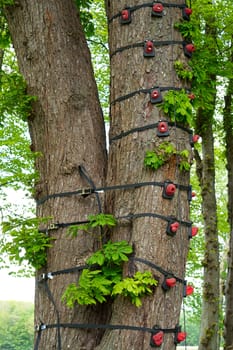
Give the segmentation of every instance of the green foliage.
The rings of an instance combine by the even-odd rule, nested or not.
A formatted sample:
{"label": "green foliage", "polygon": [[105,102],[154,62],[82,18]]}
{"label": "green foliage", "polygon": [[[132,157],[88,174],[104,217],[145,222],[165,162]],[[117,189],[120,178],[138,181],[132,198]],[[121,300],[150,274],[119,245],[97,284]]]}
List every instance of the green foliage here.
{"label": "green foliage", "polygon": [[114,264],[117,265],[121,265],[123,261],[124,262],[129,260],[128,259],[127,255],[131,254],[133,250],[132,249],[132,248],[127,242],[123,240],[123,241],[113,243],[109,240],[104,246],[103,244],[103,248],[94,253],[87,261],[88,265],[97,264],[103,267],[104,263],[107,266]]}
{"label": "green foliage", "polygon": [[18,72],[15,61],[15,57],[12,50],[5,50],[4,53],[3,69],[0,76],[0,127],[0,151],[1,155],[0,162],[0,167],[1,171],[0,178],[0,186],[6,183],[8,187],[21,188],[31,190],[37,177],[37,175],[33,168],[35,159],[39,154],[32,153],[30,149],[29,137],[26,131],[26,121],[30,112],[31,107],[31,103],[34,98],[25,94],[26,86],[22,77]]}
{"label": "green foliage", "polygon": [[14,4],[15,0],[0,0],[0,8],[7,6],[12,5]]}
{"label": "green foliage", "polygon": [[172,155],[176,153],[175,147],[169,142],[163,142],[157,147],[155,151],[146,151],[146,155],[144,159],[144,164],[145,166],[153,169],[156,170],[166,163],[170,158]]}
{"label": "green foliage", "polygon": [[192,113],[193,109],[192,105],[188,96],[184,90],[178,91],[170,90],[164,97],[163,102],[164,103],[160,104],[160,109],[166,114],[170,117],[171,121],[177,122],[180,123],[187,125],[191,125],[192,123]]}
{"label": "green foliage", "polygon": [[179,167],[180,171],[189,171],[191,167],[191,165],[189,161],[189,152],[188,150],[184,150],[179,152],[178,153],[178,159]]}
{"label": "green foliage", "polygon": [[3,235],[0,241],[0,255],[6,254],[11,262],[20,265],[26,262],[36,269],[41,268],[46,262],[46,249],[51,247],[51,242],[52,238],[45,234],[38,231],[38,227],[40,223],[48,220],[49,219],[32,218],[28,219],[16,218],[9,218],[9,221],[4,221],[2,224],[2,229]]}
{"label": "green foliage", "polygon": [[144,164],[145,166],[155,170],[159,169],[160,167],[170,160],[172,156],[176,155],[180,171],[189,171],[191,166],[189,160],[189,151],[187,150],[180,151],[180,152],[175,149],[174,145],[169,142],[163,142],[153,151],[146,151],[146,155],[144,159]]}
{"label": "green foliage", "polygon": [[92,4],[93,0],[75,0],[75,2],[78,8],[80,13],[80,17],[81,21],[85,34],[87,38],[93,36],[95,30],[93,20],[93,15],[91,9]]}
{"label": "green foliage", "polygon": [[33,349],[34,325],[33,304],[29,303],[22,302],[8,301],[0,301],[0,350],[29,350]]}
{"label": "green foliage", "polygon": [[193,34],[193,33],[196,29],[192,21],[188,21],[183,20],[179,21],[181,22],[175,23],[174,28],[178,30],[179,30],[183,37],[184,38],[187,40],[190,40],[192,38]]}
{"label": "green foliage", "polygon": [[104,0],[99,0],[93,2],[91,6],[94,26],[94,33],[92,37],[88,37],[88,43],[91,53],[94,70],[95,79],[97,84],[100,101],[103,111],[105,121],[109,121],[109,97],[110,75],[110,66],[108,44],[108,32],[107,19],[105,9],[105,4]]}
{"label": "green foliage", "polygon": [[68,234],[70,234],[74,237],[76,237],[78,233],[78,231],[84,231],[88,232],[92,229],[98,227],[103,227],[108,226],[106,227],[111,227],[115,226],[117,222],[113,215],[100,213],[101,214],[93,215],[89,215],[88,218],[88,222],[85,224],[78,225],[74,225],[70,226],[69,231],[68,229]]}
{"label": "green foliage", "polygon": [[[10,36],[10,35],[7,23],[5,18],[1,13],[1,8],[0,11],[0,49],[5,49],[9,47],[11,41]],[[1,53],[4,54],[4,52]]]}
{"label": "green foliage", "polygon": [[[82,271],[78,284],[73,283],[68,286],[61,299],[65,301],[68,307],[74,307],[76,302],[81,305],[88,305],[105,302],[107,296],[114,296],[119,294],[130,298],[132,303],[138,307],[141,306],[141,297],[152,293],[152,287],[157,285],[157,281],[152,276],[151,272],[146,272],[142,273],[138,272],[131,278],[122,279],[122,266],[125,261],[128,261],[128,255],[132,253],[133,249],[126,241],[122,241],[113,243],[110,241],[102,247],[103,248],[96,252],[89,258],[87,262],[90,268]],[[96,270],[92,269],[94,265],[98,265],[100,268]]]}
{"label": "green foliage", "polygon": [[1,97],[0,109],[0,113],[1,117],[11,115],[17,116],[21,116],[22,119],[26,121],[30,113],[31,109],[31,103],[35,98],[26,94],[26,84],[22,76],[18,72],[14,71],[15,72],[2,72],[0,86],[1,84],[0,99]]}
{"label": "green foliage", "polygon": [[179,78],[184,80],[191,81],[193,77],[193,73],[189,67],[189,69],[184,67],[184,63],[183,63],[180,61],[176,61],[174,64],[175,69],[177,74]]}
{"label": "green foliage", "polygon": [[124,279],[120,282],[115,285],[112,292],[112,295],[122,295],[130,298],[132,302],[135,306],[140,307],[142,304],[141,299],[144,295],[151,294],[153,290],[152,291],[151,287],[155,287],[157,285],[157,281],[152,276],[151,272],[145,271],[147,272],[142,273],[140,272],[136,272],[133,278],[126,278]]}

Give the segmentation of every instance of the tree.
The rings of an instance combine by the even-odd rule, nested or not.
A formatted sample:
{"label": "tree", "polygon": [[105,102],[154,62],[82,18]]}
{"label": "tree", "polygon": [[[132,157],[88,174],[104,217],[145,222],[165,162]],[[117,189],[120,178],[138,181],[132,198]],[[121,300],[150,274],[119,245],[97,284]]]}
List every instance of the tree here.
{"label": "tree", "polygon": [[[102,185],[106,168],[105,164],[106,160],[105,139],[102,114],[99,106],[97,90],[93,77],[89,51],[87,47],[75,5],[73,1],[61,1],[36,4],[32,1],[24,1],[7,8],[6,12],[15,50],[17,55],[20,68],[27,82],[27,90],[30,95],[37,96],[29,121],[29,125],[33,150],[42,153],[36,160],[36,166],[40,175],[40,179],[36,186],[36,200],[50,194],[89,186],[79,173],[79,165],[84,164],[98,186]],[[84,234],[80,235],[78,239],[74,240],[68,237],[64,229],[56,231],[49,231],[50,235],[55,238],[52,249],[48,251],[47,263],[46,267],[38,272],[37,280],[42,272],[59,270],[81,264],[98,244],[98,237],[88,237]],[[48,201],[42,205],[38,206],[37,213],[39,217],[52,217],[53,222],[79,221],[86,217],[88,213],[95,213],[97,209],[95,200],[91,197],[85,198],[73,196]],[[62,292],[67,285],[74,280],[73,275],[57,276],[55,283],[51,283],[51,290],[60,314],[60,319],[64,322],[87,322],[93,315],[92,310],[81,309],[75,321],[74,313],[67,312],[66,306],[60,301]],[[36,322],[54,323],[54,309],[42,284],[38,286],[35,302]],[[63,334],[62,342],[76,343],[74,347],[81,346],[87,342],[92,348],[94,340],[88,341],[90,333],[86,331],[86,337],[81,337],[77,340],[75,331],[66,330]],[[43,335],[41,348],[52,348],[56,342],[55,329]],[[92,321],[100,322],[102,314],[98,311]],[[54,164],[50,163],[51,156],[54,160]],[[57,290],[60,283],[62,290]]]}
{"label": "tree", "polygon": [[31,350],[33,343],[33,305],[28,303],[12,302],[1,301],[0,304],[1,308],[0,317],[0,350]]}
{"label": "tree", "polygon": [[[57,326],[48,328],[41,335],[40,348],[63,347],[93,349],[134,348],[149,349],[152,326],[157,325],[152,334],[164,332],[164,347],[171,349],[175,348],[174,339],[180,341],[184,335],[177,327],[185,283],[185,265],[191,231],[189,219],[189,201],[190,197],[189,174],[191,151],[189,126],[192,110],[191,104],[186,92],[188,82],[175,75],[174,62],[186,63],[184,52],[190,57],[190,47],[183,46],[183,40],[179,32],[172,28],[182,15],[183,2],[176,0],[177,7],[168,6],[164,17],[151,16],[151,7],[144,6],[134,9],[132,23],[128,26],[119,24],[119,12],[124,6],[123,1],[106,3],[109,20],[109,41],[111,60],[111,123],[107,186],[137,184],[123,190],[106,192],[105,211],[114,215],[118,220],[117,226],[100,237],[99,231],[94,235],[87,235],[83,230],[75,239],[66,235],[66,229],[59,224],[73,222],[88,221],[87,214],[102,212],[102,206],[97,193],[98,207],[93,196],[60,195],[65,192],[90,185],[100,187],[104,184],[106,169],[106,156],[104,126],[91,66],[90,57],[80,23],[79,15],[72,0],[41,3],[36,4],[31,0],[21,0],[14,4],[6,7],[5,11],[21,71],[27,83],[27,92],[37,98],[32,105],[33,109],[28,121],[32,140],[32,149],[42,155],[35,160],[40,177],[36,187],[37,213],[38,217],[52,217],[53,230],[48,225],[48,234],[54,241],[47,255],[47,264],[37,273],[36,304],[36,321]],[[121,295],[108,303],[89,307],[79,306],[69,311],[61,300],[61,296],[68,284],[78,277],[71,274],[57,274],[52,281],[48,272],[83,265],[92,252],[107,240],[118,241],[125,240],[133,245],[134,255],[124,267],[124,275],[131,277],[138,271],[151,270],[160,284],[143,301],[143,306],[139,310]],[[63,328],[61,324],[78,324],[82,323],[101,324],[106,323],[143,327],[139,331],[125,330],[98,330]],[[156,53],[155,59],[143,56],[143,45],[148,36],[153,40],[159,36],[155,49]],[[165,139],[156,135],[154,127],[161,119],[169,123],[169,136]],[[176,286],[165,292],[162,287],[165,278],[169,278]],[[160,98],[159,86],[165,102],[158,107],[156,103]],[[147,41],[147,52],[151,52],[151,43]],[[46,231],[46,227],[40,227],[41,231]],[[143,266],[149,264],[152,268]]]}
{"label": "tree", "polygon": [[206,73],[204,85],[210,96],[208,106],[203,100],[198,109],[195,122],[196,126],[195,130],[202,138],[202,160],[199,154],[195,151],[197,163],[197,172],[200,184],[202,195],[202,212],[204,221],[205,243],[205,253],[203,263],[204,269],[203,290],[202,313],[199,350],[218,348],[219,338],[219,272],[220,268],[219,263],[219,248],[217,226],[217,212],[215,188],[214,141],[213,128],[216,94],[216,76],[217,72],[215,70],[217,66],[216,61],[216,34],[217,28],[215,20],[213,5],[210,4],[205,6],[205,12],[199,15],[204,17],[205,27],[205,38],[199,48],[201,53],[201,57],[199,57],[199,62]]}
{"label": "tree", "polygon": [[233,346],[233,339],[232,308],[233,292],[232,294],[233,274],[233,226],[232,203],[233,199],[232,184],[232,177],[233,173],[232,164],[232,152],[233,148],[232,133],[233,130],[232,125],[232,102],[233,84],[233,80],[229,78],[226,94],[224,98],[225,99],[224,118],[224,126],[226,145],[226,153],[228,176],[228,220],[230,227],[229,251],[228,254],[228,271],[226,283],[225,296],[226,301],[225,318],[225,331],[224,329],[225,349],[231,349]]}

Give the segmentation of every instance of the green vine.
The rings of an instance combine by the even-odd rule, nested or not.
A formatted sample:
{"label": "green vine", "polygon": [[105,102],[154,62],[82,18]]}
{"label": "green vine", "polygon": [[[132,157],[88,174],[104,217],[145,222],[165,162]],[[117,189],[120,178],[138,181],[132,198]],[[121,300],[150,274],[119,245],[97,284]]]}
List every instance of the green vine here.
{"label": "green vine", "polygon": [[166,114],[170,117],[171,121],[181,123],[183,124],[190,125],[192,121],[192,113],[193,109],[192,105],[188,96],[184,90],[178,91],[171,90],[164,96],[163,101],[164,102],[159,105],[160,109]]}
{"label": "green vine", "polygon": [[177,160],[180,171],[189,171],[191,166],[189,160],[189,152],[188,150],[178,151],[175,149],[174,145],[169,142],[163,142],[153,151],[146,151],[146,155],[144,159],[144,165],[154,170],[158,169],[170,160],[172,156],[176,155],[177,156]]}
{"label": "green vine", "polygon": [[[110,241],[99,250],[92,255],[87,261],[89,268],[83,270],[77,284],[73,283],[69,285],[62,296],[62,300],[66,302],[67,306],[73,308],[76,302],[81,305],[88,305],[105,302],[107,297],[113,297],[117,295],[122,295],[130,298],[132,303],[138,307],[141,306],[141,298],[145,295],[153,293],[152,287],[156,286],[157,282],[153,277],[151,273],[147,271],[143,273],[138,272],[132,277],[122,278],[122,267],[124,262],[128,261],[128,257],[133,251],[132,247],[125,241],[122,241],[113,243]],[[98,265],[97,269],[93,271],[93,265]]]}

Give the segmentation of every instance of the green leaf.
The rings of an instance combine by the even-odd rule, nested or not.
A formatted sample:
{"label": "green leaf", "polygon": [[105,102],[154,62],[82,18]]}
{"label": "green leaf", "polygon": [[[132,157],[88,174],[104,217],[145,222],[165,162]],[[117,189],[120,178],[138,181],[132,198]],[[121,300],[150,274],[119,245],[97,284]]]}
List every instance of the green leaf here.
{"label": "green leaf", "polygon": [[116,295],[121,294],[130,298],[133,304],[134,304],[138,307],[141,306],[141,302],[140,298],[147,294],[151,294],[153,292],[152,291],[151,287],[156,286],[158,282],[153,278],[151,272],[146,271],[148,272],[140,273],[142,272],[138,272],[131,278],[126,278],[121,281],[114,286],[112,292],[112,296]]}

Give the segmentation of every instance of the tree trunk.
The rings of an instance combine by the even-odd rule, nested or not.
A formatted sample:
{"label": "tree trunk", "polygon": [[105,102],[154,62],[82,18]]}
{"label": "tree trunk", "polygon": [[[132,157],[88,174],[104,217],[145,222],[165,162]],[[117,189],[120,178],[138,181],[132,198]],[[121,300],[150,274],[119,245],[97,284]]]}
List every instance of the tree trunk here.
{"label": "tree trunk", "polygon": [[197,132],[202,136],[202,152],[203,156],[202,165],[201,192],[202,190],[202,209],[204,222],[205,244],[205,254],[203,262],[204,269],[203,286],[203,293],[202,310],[200,339],[199,350],[207,350],[218,349],[219,298],[219,249],[217,232],[216,209],[215,186],[214,155],[213,144],[212,121],[212,117],[207,113],[199,112],[198,117],[202,121],[203,129]]}
{"label": "tree trunk", "polygon": [[[219,302],[220,297],[219,290],[219,276],[220,272],[219,255],[219,248],[217,224],[217,214],[215,188],[215,174],[213,126],[215,108],[216,94],[216,74],[211,72],[207,76],[205,83],[207,91],[212,92],[211,101],[207,107],[200,107],[197,113],[196,120],[196,131],[202,138],[202,160],[196,156],[197,164],[197,173],[200,182],[202,199],[202,210],[204,222],[205,252],[203,263],[204,270],[203,285],[203,295],[199,350],[211,350],[219,348]],[[215,13],[213,12],[206,20],[205,30],[206,40],[203,44],[208,47],[210,57],[206,64],[206,69],[208,73],[213,66],[217,68],[216,59],[216,47],[215,49],[216,36]]]}
{"label": "tree trunk", "polygon": [[232,111],[232,101],[233,85],[233,81],[231,78],[228,84],[227,93],[225,97],[224,118],[224,126],[226,145],[226,157],[227,161],[228,181],[228,219],[230,227],[230,238],[229,242],[228,263],[228,269],[225,292],[226,307],[225,308],[225,324],[224,337],[225,341],[224,350],[229,350],[233,349],[233,284],[233,158],[233,134]]}
{"label": "tree trunk", "polygon": [[[173,330],[164,336],[163,349],[175,350],[174,338],[183,296],[186,257],[189,243],[188,228],[180,221],[189,222],[189,203],[188,198],[189,172],[179,172],[177,156],[173,156],[169,162],[156,172],[146,169],[143,163],[146,149],[155,149],[164,140],[156,135],[155,128],[140,132],[131,132],[128,136],[112,140],[109,153],[108,185],[138,183],[152,181],[164,183],[168,179],[186,188],[177,188],[173,200],[162,198],[163,189],[160,185],[139,187],[134,189],[109,192],[106,196],[106,212],[119,216],[142,214],[142,217],[121,220],[110,236],[113,241],[124,239],[133,244],[135,257],[160,266],[158,271],[135,261],[125,266],[125,275],[131,275],[133,270],[150,270],[160,281],[153,295],[143,298],[143,307],[137,308],[121,297],[115,299],[111,310],[97,306],[89,308],[79,306],[73,310],[68,310],[60,301],[61,295],[68,283],[77,280],[77,275],[63,274],[37,284],[36,293],[36,323],[89,323],[96,324],[107,323],[152,328],[154,324],[163,329]],[[100,110],[88,52],[75,8],[71,0],[61,0],[36,3],[31,0],[19,0],[15,6],[7,8],[7,16],[21,70],[27,80],[29,93],[38,96],[30,121],[33,149],[43,154],[37,160],[37,166],[40,176],[36,189],[36,198],[40,199],[50,194],[73,190],[87,185],[78,172],[78,165],[83,164],[98,187],[103,183],[105,174],[105,146],[103,122]],[[151,7],[142,7],[133,13],[133,22],[129,25],[119,25],[119,18],[113,19],[109,25],[110,33],[110,55],[118,48],[150,39],[172,41],[167,45],[156,47],[156,58],[143,58],[142,47],[130,48],[114,54],[111,61],[111,138],[122,132],[146,126],[167,118],[149,100],[149,94],[139,93],[120,102],[114,102],[117,98],[140,89],[149,89],[155,86],[182,88],[183,84],[174,73],[174,60],[185,60],[182,43],[174,44],[174,40],[182,41],[181,35],[172,28],[181,17],[181,9],[177,7],[166,7],[162,18],[151,17]],[[41,332],[40,349],[59,349],[105,350],[150,349],[150,333],[144,328],[140,331],[122,330],[108,330],[103,335],[98,330],[48,329]],[[37,275],[83,264],[85,260],[97,246],[98,239],[82,234],[75,239],[68,238],[63,228],[48,233],[56,239],[48,253],[47,266]],[[51,216],[54,222],[66,222],[83,220],[99,210],[94,196],[82,197],[72,196],[47,199],[37,210],[39,216]],[[170,136],[166,138],[179,151],[186,149],[190,151],[190,134],[185,130],[174,125],[169,127]],[[165,293],[161,287],[164,277],[161,269],[175,275],[181,283],[177,282],[175,287]],[[167,220],[160,218],[174,216],[181,224],[174,238],[166,234]],[[125,6],[123,1],[106,1],[109,19]],[[167,0],[171,4],[183,4],[183,0]],[[139,5],[140,1],[130,0],[128,6]]]}
{"label": "tree trunk", "polygon": [[203,286],[203,292],[202,311],[199,350],[207,350],[218,349],[219,343],[218,344],[219,336],[218,334],[219,320],[219,247],[217,229],[217,213],[216,208],[215,185],[214,151],[214,142],[212,126],[213,122],[213,115],[214,111],[205,111],[200,109],[197,114],[197,132],[202,138],[202,155],[203,159],[196,157],[200,184],[202,197],[202,210],[204,222],[205,246],[205,254],[203,262],[204,269]]}
{"label": "tree trunk", "polygon": [[[80,176],[79,165],[84,165],[97,187],[103,185],[106,168],[106,155],[104,125],[91,65],[90,55],[80,23],[80,19],[73,0],[40,1],[36,2],[32,0],[18,0],[15,6],[8,7],[6,13],[20,69],[27,82],[29,94],[36,96],[32,114],[29,120],[29,124],[33,150],[41,154],[36,161],[36,166],[39,173],[39,178],[36,188],[35,199],[39,200],[50,194],[68,191],[91,186]],[[77,273],[71,273],[54,276],[53,280],[37,282],[41,274],[71,268],[77,265],[83,265],[86,259],[98,246],[99,236],[93,237],[81,233],[75,240],[67,235],[66,229],[61,228],[56,230],[49,230],[49,235],[55,238],[52,248],[48,250],[47,265],[37,275],[35,302],[35,324],[76,323],[104,323],[106,313],[102,312],[99,306],[90,308],[80,307],[70,310],[61,301],[61,296],[68,284],[77,280]],[[88,214],[94,214],[99,212],[95,195],[84,198],[79,195],[49,199],[37,207],[37,216],[42,217],[51,217],[51,223],[62,223],[86,220]],[[98,342],[98,330],[78,330],[65,328],[61,330],[61,341],[62,349],[93,349]],[[59,339],[59,329],[45,329],[41,334],[40,349],[58,349]],[[50,299],[46,283],[51,291],[52,299]]]}
{"label": "tree trunk", "polygon": [[[173,29],[175,24],[181,17],[181,9],[172,7],[166,8],[164,17],[159,18],[151,17],[151,7],[144,7],[132,13],[132,23],[123,25],[119,24],[119,18],[115,18],[109,22],[109,38],[111,61],[111,112],[110,143],[107,185],[139,183],[150,181],[164,181],[168,179],[179,184],[189,185],[189,173],[181,173],[178,169],[175,157],[167,164],[157,171],[147,170],[144,165],[145,152],[156,148],[164,139],[156,136],[156,129],[151,129],[141,132],[131,132],[126,136],[113,138],[121,133],[155,123],[164,118],[156,105],[152,105],[149,100],[149,94],[140,93],[119,102],[114,100],[140,89],[149,89],[155,86],[183,87],[174,71],[174,61],[178,59],[185,60],[182,45],[173,45],[159,46],[155,49],[156,53],[155,58],[143,58],[143,47],[135,47],[116,52],[120,48],[147,40],[182,40],[180,34]],[[173,200],[162,199],[162,188],[157,186],[146,186],[132,190],[120,191],[108,194],[106,199],[107,211],[119,217],[142,213],[142,217],[121,220],[111,236],[112,241],[125,239],[133,245],[135,257],[144,259],[157,265],[181,278],[185,276],[185,265],[188,248],[188,228],[181,225],[175,237],[171,237],[166,234],[166,222],[158,218],[143,216],[146,213],[173,216],[185,221],[189,220],[189,204],[187,198],[187,191],[178,190]],[[151,270],[159,279],[159,284],[152,296],[143,298],[143,304],[142,308],[137,308],[128,301],[120,297],[115,300],[112,309],[111,324],[118,324],[152,328],[155,324],[162,328],[174,328],[179,322],[179,316],[183,293],[183,285],[178,283],[175,288],[165,293],[161,287],[164,276],[157,271],[150,268],[144,264],[135,262],[125,268],[125,275],[131,275],[132,271],[140,271]],[[121,330],[107,330],[97,350],[150,349],[150,333],[141,331]],[[187,132],[178,128],[170,127],[170,135],[165,140],[171,142],[178,150],[186,149],[190,150],[189,136]],[[124,1],[106,1],[108,18],[110,19],[124,8]],[[164,336],[163,349],[175,349],[173,332]],[[133,1],[127,2],[128,6],[139,5],[141,1]],[[174,3],[183,4],[182,0]],[[170,5],[175,2],[169,1]]]}

